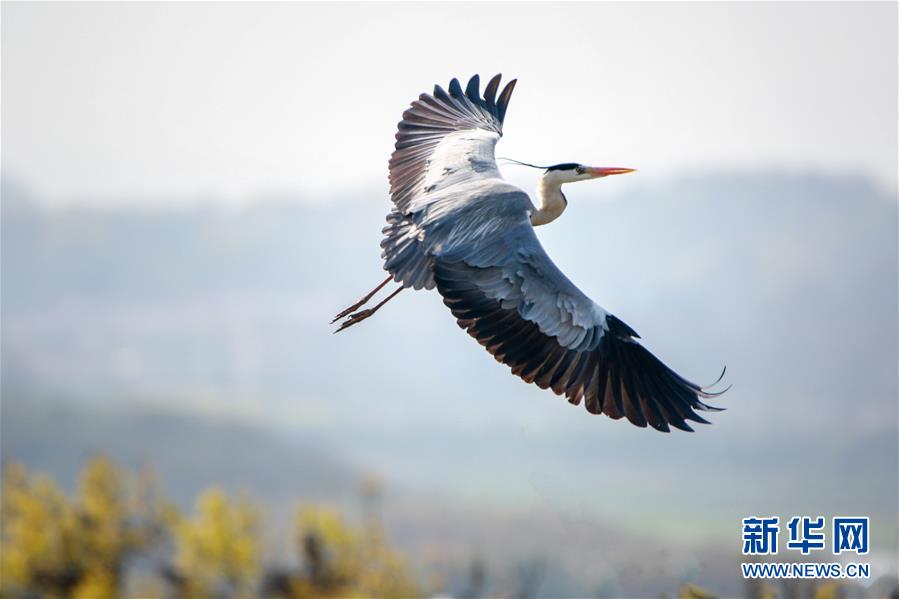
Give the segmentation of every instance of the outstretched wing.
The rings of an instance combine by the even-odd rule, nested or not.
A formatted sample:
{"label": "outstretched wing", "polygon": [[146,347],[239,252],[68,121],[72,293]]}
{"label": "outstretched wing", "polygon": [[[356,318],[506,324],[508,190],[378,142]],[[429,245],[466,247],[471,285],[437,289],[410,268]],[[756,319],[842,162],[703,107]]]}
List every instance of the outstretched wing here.
{"label": "outstretched wing", "polygon": [[502,124],[516,80],[509,81],[497,98],[501,75],[491,78],[481,98],[479,75],[474,75],[463,90],[457,78],[451,81],[447,91],[437,85],[432,95],[423,94],[403,113],[403,119],[398,125],[395,148],[389,164],[390,193],[395,207],[388,215],[381,246],[385,269],[391,273],[396,281],[407,287],[431,289],[434,285],[427,258],[422,250],[419,231],[415,225],[416,216],[444,192],[477,181],[501,178],[494,158],[494,148],[502,133]]}
{"label": "outstretched wing", "polygon": [[439,200],[418,222],[425,232],[424,238],[436,287],[460,326],[521,379],[564,396],[575,406],[583,400],[587,411],[617,419],[623,416],[637,426],[669,431],[669,425],[682,430],[692,430],[686,421],[706,422],[695,410],[716,410],[700,400],[716,395],[676,374],[638,342],[638,333],[583,294],[554,264],[539,242],[528,219],[529,201],[525,193],[497,185],[488,186],[467,196],[463,206],[442,207]]}
{"label": "outstretched wing", "polygon": [[500,176],[494,159],[494,148],[502,133],[502,124],[516,80],[510,81],[496,99],[501,78],[498,74],[489,81],[482,99],[479,88],[479,75],[473,75],[464,92],[459,81],[454,78],[450,83],[448,92],[437,84],[432,95],[423,94],[403,113],[403,119],[398,125],[395,148],[389,163],[389,175],[391,199],[400,213],[405,214],[415,211],[417,201],[435,191],[453,184],[479,178]]}

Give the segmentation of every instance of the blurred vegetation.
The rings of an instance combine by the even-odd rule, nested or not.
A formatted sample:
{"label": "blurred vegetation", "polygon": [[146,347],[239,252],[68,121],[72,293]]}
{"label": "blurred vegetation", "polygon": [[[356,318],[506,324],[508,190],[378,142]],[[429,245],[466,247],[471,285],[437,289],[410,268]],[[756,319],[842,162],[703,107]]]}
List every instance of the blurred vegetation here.
{"label": "blurred vegetation", "polygon": [[[438,580],[422,586],[408,564],[408,560],[389,544],[380,524],[379,504],[381,485],[377,479],[367,479],[361,489],[364,511],[363,523],[355,526],[329,506],[297,505],[293,528],[295,566],[272,565],[263,561],[263,509],[247,497],[231,497],[219,488],[209,488],[198,496],[191,514],[182,513],[162,492],[157,478],[149,470],[130,474],[105,457],[96,457],[83,466],[75,492],[67,494],[48,476],[31,472],[15,461],[4,465],[0,498],[0,598],[49,598],[100,599],[126,597],[187,599],[263,597],[272,599],[407,598],[436,595],[445,585]],[[857,583],[841,581],[764,581],[747,579],[743,595],[751,599],[882,597],[899,598],[899,589],[891,579],[868,590]],[[486,564],[480,557],[473,562],[459,597],[471,599],[486,596],[538,597],[545,565],[541,559],[521,565],[514,581],[490,589]],[[675,594],[679,599],[714,599],[718,595],[696,584],[684,583]]]}
{"label": "blurred vegetation", "polygon": [[[355,528],[330,508],[300,505],[294,524],[299,568],[266,567],[262,562],[261,509],[248,498],[232,499],[220,489],[208,489],[197,498],[193,515],[182,514],[162,493],[155,477],[146,471],[132,476],[104,457],[92,459],[82,470],[77,489],[70,497],[49,477],[31,472],[16,462],[5,465],[0,506],[2,513],[2,544],[0,548],[0,597],[67,597],[92,599],[132,595],[183,598],[258,596],[292,598],[367,597],[416,597],[424,594],[400,553],[390,547],[376,519]],[[137,589],[127,583],[129,568],[147,570],[151,576],[143,576]]]}
{"label": "blurred vegetation", "polygon": [[122,585],[128,560],[160,543],[166,531],[164,512],[168,509],[155,494],[155,482],[145,475],[130,479],[107,459],[99,458],[90,462],[81,473],[78,488],[73,497],[67,497],[49,477],[30,474],[21,464],[11,463],[4,468],[2,494],[2,545],[0,549],[0,591],[6,596],[42,595],[93,598],[115,596]]}

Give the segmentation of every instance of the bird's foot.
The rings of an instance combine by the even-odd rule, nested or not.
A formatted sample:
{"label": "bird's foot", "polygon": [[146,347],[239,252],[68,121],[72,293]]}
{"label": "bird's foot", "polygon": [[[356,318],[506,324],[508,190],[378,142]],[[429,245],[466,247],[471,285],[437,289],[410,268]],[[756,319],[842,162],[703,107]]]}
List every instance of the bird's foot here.
{"label": "bird's foot", "polygon": [[333,324],[339,320],[347,316],[355,310],[356,310],[367,302],[370,298],[370,296],[366,296],[359,301],[352,305],[348,307],[339,313],[332,319],[331,324]]}
{"label": "bird's foot", "polygon": [[[347,318],[334,333],[340,332],[349,327],[370,317],[377,310],[376,309],[366,309],[349,315]],[[335,320],[335,321],[343,316],[339,315]]]}
{"label": "bird's foot", "polygon": [[331,324],[345,317],[365,304],[382,288],[393,278],[389,276],[371,291],[358,301],[345,309],[339,313],[332,319]]}
{"label": "bird's foot", "polygon": [[337,333],[368,318],[374,314],[384,305],[402,291],[405,287],[399,287],[386,298],[376,305],[374,307],[350,314],[347,318],[335,332]]}

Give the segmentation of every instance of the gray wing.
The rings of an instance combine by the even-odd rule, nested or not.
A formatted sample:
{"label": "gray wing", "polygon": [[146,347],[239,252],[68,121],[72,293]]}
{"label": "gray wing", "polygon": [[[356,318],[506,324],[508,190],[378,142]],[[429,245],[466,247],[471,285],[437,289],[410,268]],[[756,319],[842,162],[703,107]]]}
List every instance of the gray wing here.
{"label": "gray wing", "polygon": [[501,76],[491,78],[481,98],[479,75],[474,75],[464,91],[456,78],[451,81],[447,91],[436,85],[433,94],[422,94],[403,115],[403,119],[398,125],[395,148],[389,164],[390,193],[395,207],[388,215],[381,246],[386,268],[398,283],[417,289],[434,287],[434,281],[420,245],[420,231],[415,225],[415,216],[446,192],[473,182],[501,178],[494,157],[494,148],[502,133],[502,124],[516,80],[509,82],[497,98]]}
{"label": "gray wing", "polygon": [[539,242],[529,220],[530,202],[525,193],[505,183],[486,181],[467,186],[454,198],[436,198],[415,223],[423,232],[422,241],[438,291],[462,328],[523,380],[567,397],[575,406],[583,400],[587,411],[596,414],[604,413],[614,419],[625,417],[635,425],[669,431],[669,425],[686,431],[692,430],[686,421],[706,422],[695,410],[716,410],[700,400],[715,395],[676,374],[638,342],[638,333],[583,294],[550,259]]}

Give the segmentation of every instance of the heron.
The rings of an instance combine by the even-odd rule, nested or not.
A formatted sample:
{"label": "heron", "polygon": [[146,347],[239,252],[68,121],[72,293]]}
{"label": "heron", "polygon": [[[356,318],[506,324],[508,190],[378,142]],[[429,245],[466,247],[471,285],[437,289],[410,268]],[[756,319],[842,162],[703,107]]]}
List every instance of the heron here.
{"label": "heron", "polygon": [[[572,405],[583,403],[587,411],[665,432],[673,428],[692,432],[689,422],[709,423],[697,413],[721,410],[702,402],[727,391],[710,391],[724,376],[705,388],[680,376],[643,346],[636,331],[585,295],[551,260],[536,236],[534,228],[556,221],[568,206],[562,185],[634,172],[631,168],[586,166],[579,163],[563,163],[542,167],[534,203],[525,191],[504,181],[494,154],[516,80],[510,81],[499,93],[501,74],[490,79],[481,96],[479,75],[473,75],[464,89],[458,79],[452,79],[446,90],[437,84],[431,94],[421,94],[402,115],[389,165],[390,195],[393,205],[386,218],[381,247],[387,277],[369,293],[337,315],[331,324],[343,319],[335,334],[368,319],[404,289],[437,290],[460,327],[521,379],[565,397]],[[391,281],[400,285],[375,306],[360,310]]]}

